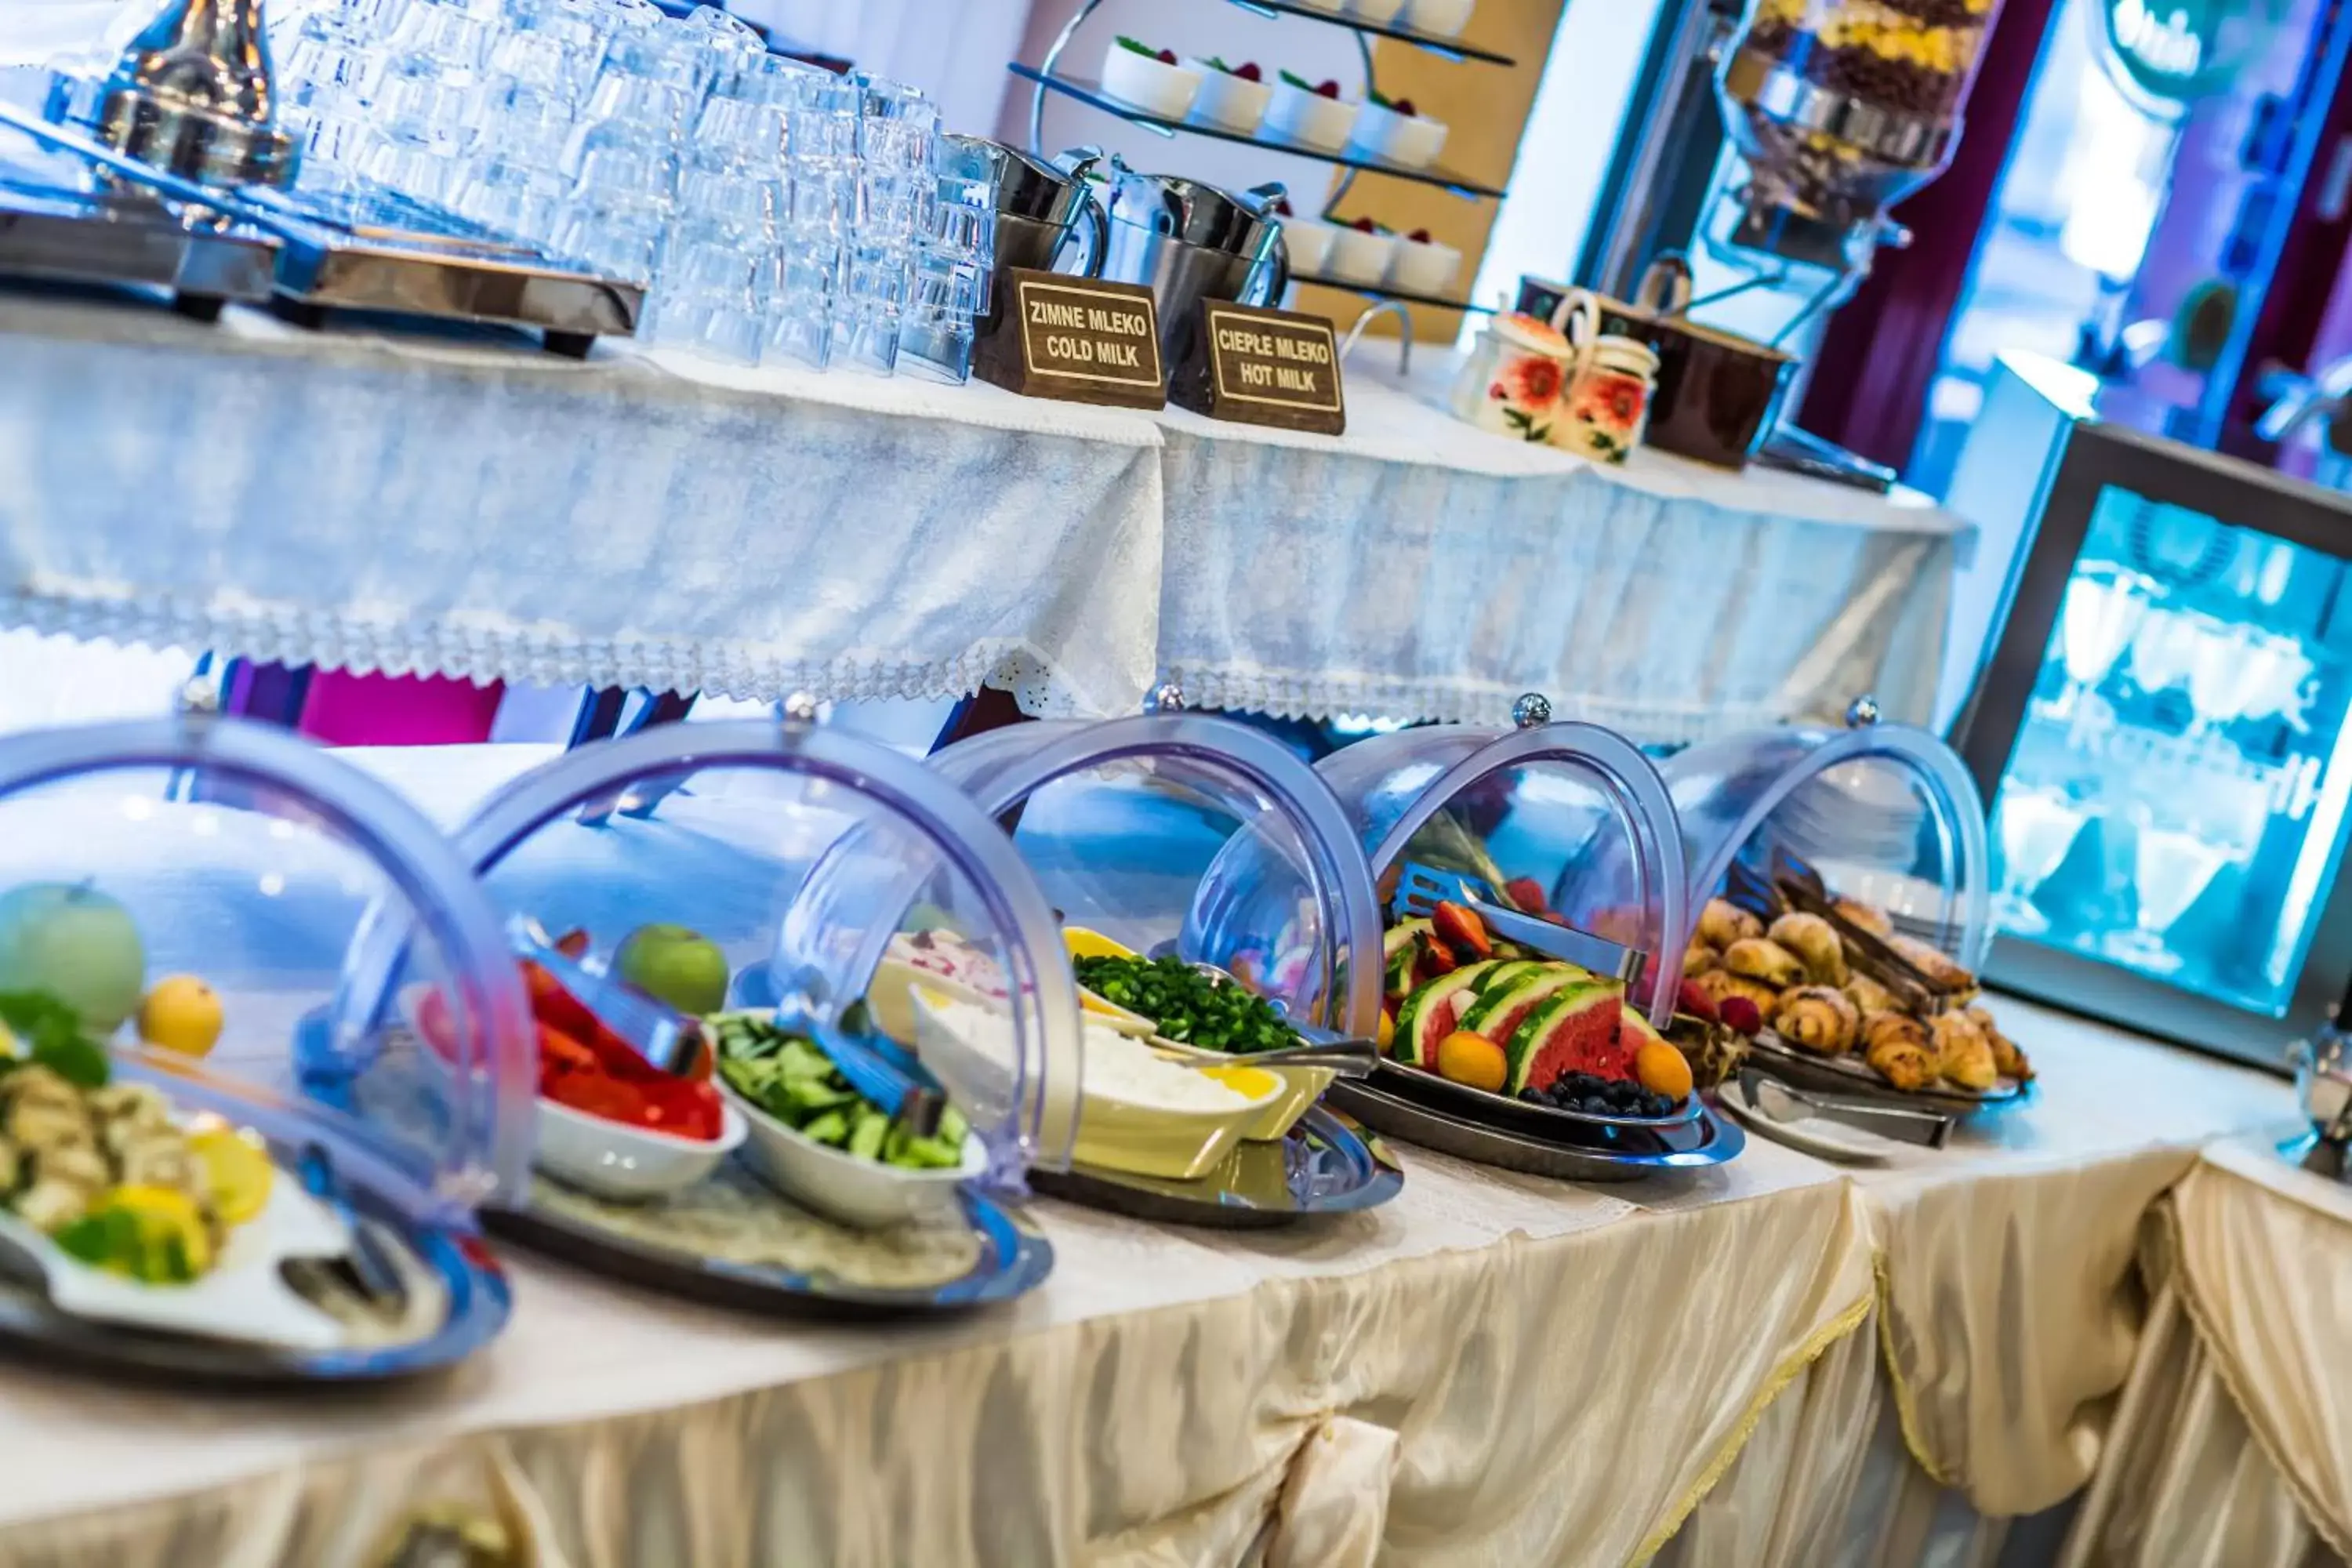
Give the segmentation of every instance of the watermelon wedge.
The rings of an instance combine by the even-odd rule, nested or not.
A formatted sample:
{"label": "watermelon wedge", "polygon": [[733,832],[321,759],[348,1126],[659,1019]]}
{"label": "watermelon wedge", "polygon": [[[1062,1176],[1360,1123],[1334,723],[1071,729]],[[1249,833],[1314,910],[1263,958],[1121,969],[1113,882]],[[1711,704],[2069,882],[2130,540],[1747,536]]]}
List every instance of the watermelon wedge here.
{"label": "watermelon wedge", "polygon": [[1420,985],[1406,998],[1398,1014],[1390,1049],[1393,1058],[1434,1072],[1438,1043],[1454,1028],[1461,1008],[1475,996],[1478,980],[1495,966],[1492,960],[1452,971]]}
{"label": "watermelon wedge", "polygon": [[1508,1072],[1505,1092],[1516,1095],[1522,1089],[1546,1090],[1566,1072],[1579,1071],[1611,1079],[1630,1079],[1632,1051],[1618,1041],[1623,989],[1618,983],[1590,980],[1562,988],[1539,1004],[1514,1032],[1506,1047]]}
{"label": "watermelon wedge", "polygon": [[1481,981],[1478,991],[1483,994],[1515,984],[1552,965],[1524,960],[1499,960]]}
{"label": "watermelon wedge", "polygon": [[1567,986],[1592,982],[1590,973],[1569,963],[1528,964],[1519,974],[1482,986],[1478,997],[1462,1015],[1459,1026],[1507,1047],[1518,1027],[1541,1004]]}

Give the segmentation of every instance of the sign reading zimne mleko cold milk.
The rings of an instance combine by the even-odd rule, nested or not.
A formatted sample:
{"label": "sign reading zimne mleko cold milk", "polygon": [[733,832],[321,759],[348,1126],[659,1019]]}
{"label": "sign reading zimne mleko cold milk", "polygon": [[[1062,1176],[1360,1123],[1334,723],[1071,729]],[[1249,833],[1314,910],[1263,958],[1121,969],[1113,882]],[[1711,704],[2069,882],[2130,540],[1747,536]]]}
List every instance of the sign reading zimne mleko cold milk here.
{"label": "sign reading zimne mleko cold milk", "polygon": [[974,373],[1022,395],[1150,409],[1165,405],[1165,389],[1153,297],[1148,288],[1015,268],[1001,282],[1009,320],[993,336],[975,345]]}

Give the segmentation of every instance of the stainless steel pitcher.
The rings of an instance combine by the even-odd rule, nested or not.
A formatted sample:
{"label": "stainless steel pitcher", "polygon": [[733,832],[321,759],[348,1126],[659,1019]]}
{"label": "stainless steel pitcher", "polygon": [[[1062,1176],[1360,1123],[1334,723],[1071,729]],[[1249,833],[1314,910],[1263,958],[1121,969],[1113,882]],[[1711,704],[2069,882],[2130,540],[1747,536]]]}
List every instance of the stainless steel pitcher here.
{"label": "stainless steel pitcher", "polygon": [[[992,192],[994,215],[992,250],[994,267],[1064,271],[1089,277],[1099,276],[1105,254],[1105,216],[1090,187],[1089,174],[1103,154],[1092,148],[1076,149],[1047,163],[999,142],[950,133],[943,138],[943,169],[949,176],[987,184]],[[986,308],[977,320],[976,330],[983,336],[996,325],[993,289]]]}
{"label": "stainless steel pitcher", "polygon": [[1273,208],[1286,193],[1280,184],[1264,184],[1238,196],[1188,179],[1135,173],[1114,158],[1106,206],[1108,236],[1102,278],[1150,287],[1155,298],[1163,357],[1173,363],[1202,300],[1224,300],[1260,306],[1278,306],[1289,281],[1287,249]]}

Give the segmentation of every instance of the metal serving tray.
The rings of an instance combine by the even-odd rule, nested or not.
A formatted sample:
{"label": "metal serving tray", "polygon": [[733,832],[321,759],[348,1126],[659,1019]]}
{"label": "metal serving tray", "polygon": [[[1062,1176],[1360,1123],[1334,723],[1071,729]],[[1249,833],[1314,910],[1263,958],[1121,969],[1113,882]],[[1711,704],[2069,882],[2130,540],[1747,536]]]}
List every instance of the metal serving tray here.
{"label": "metal serving tray", "polygon": [[37,172],[0,163],[0,278],[148,289],[165,291],[193,313],[215,314],[223,301],[265,301],[273,291],[278,245],[270,237],[248,232],[191,229],[161,204],[143,196],[73,191],[47,184]]}
{"label": "metal serving tray", "polygon": [[1699,1169],[1727,1162],[1744,1150],[1746,1137],[1740,1127],[1703,1106],[1695,1121],[1662,1128],[1595,1128],[1592,1139],[1574,1141],[1539,1137],[1454,1114],[1395,1096],[1372,1084],[1339,1082],[1327,1091],[1327,1099],[1366,1124],[1397,1138],[1477,1163],[1531,1173],[1586,1183],[1625,1182],[1669,1172]]}
{"label": "metal serving tray", "polygon": [[1318,1215],[1361,1211],[1387,1203],[1402,1190],[1404,1173],[1379,1139],[1318,1105],[1279,1142],[1244,1142],[1227,1159],[1195,1181],[1178,1181],[1077,1166],[1065,1173],[1032,1168],[1029,1182],[1039,1193],[1146,1220],[1223,1228],[1257,1228],[1282,1225]]}

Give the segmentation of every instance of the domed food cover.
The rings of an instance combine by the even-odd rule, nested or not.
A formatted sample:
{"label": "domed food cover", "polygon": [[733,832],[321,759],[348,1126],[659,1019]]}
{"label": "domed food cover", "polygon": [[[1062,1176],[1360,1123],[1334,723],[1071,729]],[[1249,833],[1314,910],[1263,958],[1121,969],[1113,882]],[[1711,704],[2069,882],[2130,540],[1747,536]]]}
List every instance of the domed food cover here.
{"label": "domed food cover", "polygon": [[1680,821],[1690,873],[1689,906],[1693,928],[1706,901],[1739,879],[1770,879],[1804,867],[1817,873],[1828,894],[1883,911],[1893,932],[1930,944],[1972,973],[1979,967],[1990,935],[1985,813],[1979,793],[1960,759],[1934,734],[1905,725],[1875,724],[1843,730],[1795,728],[1751,732],[1695,746],[1666,761],[1662,769]]}
{"label": "domed food cover", "polygon": [[1662,1028],[1672,1015],[1687,898],[1682,843],[1658,773],[1637,748],[1613,731],[1581,722],[1536,722],[1510,730],[1453,725],[1407,729],[1369,738],[1327,757],[1317,766],[1350,813],[1388,908],[1391,936],[1412,930],[1417,894],[1466,892],[1507,919],[1517,913],[1560,929],[1546,936],[1577,951],[1560,955],[1604,975],[1634,982],[1653,963],[1664,984],[1649,985],[1648,1017]]}
{"label": "domed food cover", "polygon": [[[374,780],[285,731],[199,712],[174,719],[31,732],[0,739],[0,1233],[43,1267],[45,1297],[0,1289],[0,1328],[15,1336],[155,1369],[299,1378],[380,1376],[443,1363],[485,1341],[505,1319],[507,1290],[485,1254],[464,1241],[477,1204],[523,1179],[531,1141],[529,1013],[495,918],[455,850],[425,817]],[[390,910],[413,934],[396,966],[359,964],[361,934]],[[438,1016],[442,1052],[427,1062],[394,1019],[394,992]],[[78,1340],[93,1322],[152,1331]]]}
{"label": "domed food cover", "polygon": [[1307,764],[1273,737],[1225,718],[1164,711],[1101,722],[1062,721],[1026,723],[981,734],[935,754],[930,765],[963,788],[992,816],[1018,815],[1016,843],[1065,921],[1142,954],[1172,943],[1184,959],[1217,964],[1281,1007],[1288,1018],[1349,1034],[1368,1034],[1378,1009],[1378,918],[1369,875],[1340,808]]}
{"label": "domed food cover", "polygon": [[[912,1216],[932,1198],[909,1194],[931,1174],[1017,1187],[1028,1163],[1067,1162],[1078,1069],[1076,992],[1049,906],[1001,829],[920,763],[855,737],[789,719],[669,726],[568,753],[512,782],[460,829],[459,846],[539,969],[587,1005],[608,1030],[627,1034],[621,992],[659,999],[673,1016],[731,1018],[710,1029],[727,1116],[716,1135],[731,1142],[739,1115],[748,1124],[745,1157],[762,1177],[813,1211],[856,1228]],[[879,959],[909,910],[990,978],[1005,1014],[1003,1056],[985,1098],[928,1080],[859,1016]],[[614,1173],[570,1169],[563,1148],[550,1148],[544,1099],[540,1169],[599,1198],[629,1202],[656,1194],[613,1189]],[[828,1160],[806,1158],[810,1141],[899,1177],[849,1193],[822,1184]],[[902,1094],[909,1084],[954,1101],[934,1131]],[[598,1102],[547,1085],[562,1066],[541,1059],[542,1094],[608,1115]],[[598,1035],[597,1023],[572,1025],[542,1006],[539,1021],[561,1036]],[[856,1076],[881,1053],[882,1087]],[[942,1159],[928,1163],[922,1147],[945,1142]],[[714,1174],[717,1158],[681,1177]],[[782,1047],[784,1033],[811,1043]]]}

